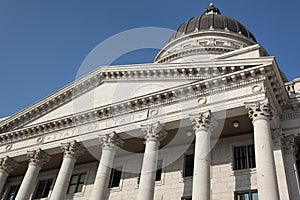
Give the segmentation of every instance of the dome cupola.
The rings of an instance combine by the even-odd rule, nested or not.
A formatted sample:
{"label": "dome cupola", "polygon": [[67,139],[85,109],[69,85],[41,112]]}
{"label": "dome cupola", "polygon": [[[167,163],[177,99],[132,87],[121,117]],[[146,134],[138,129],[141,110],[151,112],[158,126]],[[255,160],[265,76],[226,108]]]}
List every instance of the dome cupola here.
{"label": "dome cupola", "polygon": [[211,3],[209,7],[205,9],[202,15],[192,18],[180,26],[177,30],[170,38],[167,44],[157,55],[154,61],[160,63],[167,62],[171,62],[184,57],[203,54],[212,56],[221,54],[241,48],[252,45],[257,43],[253,34],[240,22],[230,17],[221,14],[220,10]]}

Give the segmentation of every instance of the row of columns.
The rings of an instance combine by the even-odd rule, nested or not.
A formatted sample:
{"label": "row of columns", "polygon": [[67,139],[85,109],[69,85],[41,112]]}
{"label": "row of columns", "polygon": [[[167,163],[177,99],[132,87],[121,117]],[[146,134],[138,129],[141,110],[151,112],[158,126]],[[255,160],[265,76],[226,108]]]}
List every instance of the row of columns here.
{"label": "row of columns", "polygon": [[[254,129],[254,139],[256,159],[257,183],[259,199],[266,199],[279,200],[279,195],[272,146],[272,141],[270,125],[272,114],[268,101],[262,101],[253,103],[246,104],[246,107],[249,112],[249,116],[252,121]],[[192,196],[193,200],[210,200],[210,179],[211,151],[210,143],[212,130],[216,124],[212,116],[211,110],[206,112],[201,112],[195,115],[191,115],[191,120],[194,125],[195,137],[195,154],[193,180],[193,189]],[[139,200],[154,200],[155,176],[158,159],[158,152],[161,140],[165,138],[167,133],[159,122],[142,127],[145,138],[145,149],[137,198]],[[116,152],[124,143],[117,133],[112,133],[100,138],[102,145],[102,153],[97,172],[93,189],[91,195],[91,200],[106,199],[108,188],[110,174]],[[75,164],[78,157],[84,153],[85,149],[80,143],[75,141],[62,144],[64,155],[62,164],[50,198],[52,200],[59,200],[64,199],[72,173]],[[40,149],[28,152],[29,162],[28,168],[16,198],[16,200],[22,200],[29,199],[31,193],[33,192],[34,188],[32,183],[36,182],[40,169],[51,158]],[[0,159],[0,192],[8,175],[17,165],[11,158]]]}

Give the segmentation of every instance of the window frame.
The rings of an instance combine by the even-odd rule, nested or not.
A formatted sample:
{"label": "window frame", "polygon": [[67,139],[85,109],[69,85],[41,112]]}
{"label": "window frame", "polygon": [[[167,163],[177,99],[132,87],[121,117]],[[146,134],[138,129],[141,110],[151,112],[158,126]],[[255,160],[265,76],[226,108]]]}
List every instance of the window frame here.
{"label": "window frame", "polygon": [[[48,177],[50,178],[46,178],[38,180],[38,182],[36,186],[35,190],[32,197],[33,200],[38,199],[47,199],[51,193],[55,182],[55,178],[53,177]],[[42,181],[47,181],[47,184],[49,180],[52,180],[52,183],[51,183],[47,197],[34,198],[36,197],[34,196],[36,196],[39,185]],[[43,190],[43,192],[44,192],[46,185],[45,186]]]}
{"label": "window frame", "polygon": [[[69,182],[66,194],[68,196],[73,196],[82,195],[84,193],[85,187],[87,181],[88,173],[87,171],[77,171],[73,172],[73,173],[70,179],[70,182]],[[81,191],[79,191],[72,193],[68,193],[69,191],[69,187],[70,189],[72,177],[76,175],[82,175],[85,174],[85,176],[84,180],[82,184],[83,184]],[[79,180],[80,182],[80,178],[82,177],[79,176],[78,179],[77,183],[76,184],[76,188],[78,188],[78,185],[82,183],[78,183]]]}
{"label": "window frame", "polygon": [[[233,170],[237,171],[241,170],[254,169],[256,168],[256,161],[255,148],[254,144],[242,144],[244,145],[239,145],[233,146],[233,150],[232,148],[233,154]],[[237,163],[241,163],[238,160],[240,159],[236,157],[236,149],[240,149],[241,148],[245,148],[245,167],[241,167],[237,166]],[[254,155],[249,155],[252,153]],[[249,148],[252,147],[252,150]]]}
{"label": "window frame", "polygon": [[[184,179],[185,178],[193,177],[194,165],[194,160],[195,156],[194,153],[188,153],[190,154],[185,154],[184,157],[183,172],[182,174]],[[192,169],[192,173],[191,175],[187,175],[187,157],[189,156],[193,156],[193,162]]]}
{"label": "window frame", "polygon": [[4,196],[6,197],[2,199],[6,200],[10,200],[8,199],[9,193],[12,187],[17,187],[15,197],[14,195],[14,199],[15,199],[21,185],[21,183],[17,184],[15,184],[9,185],[9,186],[7,190],[7,192]]}
{"label": "window frame", "polygon": [[250,199],[248,200],[254,200],[252,198],[252,194],[254,194],[254,193],[258,194],[258,190],[247,190],[243,191],[235,191],[234,194],[234,200],[238,200],[238,196],[237,195],[245,194],[249,194]]}
{"label": "window frame", "polygon": [[[121,181],[123,178],[123,167],[121,166],[117,167],[113,167],[111,170],[110,176],[109,179],[109,183],[108,188],[111,190],[120,189],[121,187]],[[113,171],[114,171],[116,170],[120,172],[121,172],[119,183],[119,185],[114,187],[111,187],[110,184],[114,182],[111,180]]]}

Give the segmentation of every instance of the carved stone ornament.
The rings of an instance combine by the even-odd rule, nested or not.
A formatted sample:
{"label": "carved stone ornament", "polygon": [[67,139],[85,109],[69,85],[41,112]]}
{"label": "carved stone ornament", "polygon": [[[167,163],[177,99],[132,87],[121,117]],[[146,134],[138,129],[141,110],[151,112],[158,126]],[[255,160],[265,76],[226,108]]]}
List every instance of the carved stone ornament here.
{"label": "carved stone ornament", "polygon": [[3,170],[8,174],[10,174],[19,164],[17,163],[12,159],[7,156],[3,158],[0,158],[0,171]]}
{"label": "carved stone ornament", "polygon": [[194,126],[195,127],[193,127],[195,131],[205,128],[203,129],[209,129],[213,124],[213,127],[215,123],[213,119],[212,120],[212,115],[211,110],[207,110],[209,111],[199,113],[197,114],[190,115],[190,119]]}
{"label": "carved stone ornament", "polygon": [[262,100],[264,101],[259,101],[251,103],[246,103],[246,109],[248,110],[249,118],[252,120],[254,120],[258,118],[259,117],[265,117],[271,120],[273,116],[273,112],[270,105],[268,100]]}
{"label": "carved stone ornament", "polygon": [[167,133],[164,129],[163,125],[158,122],[155,123],[147,125],[142,125],[142,130],[144,134],[146,142],[152,140],[156,140],[160,141],[164,139],[166,137]]}
{"label": "carved stone ornament", "polygon": [[287,136],[282,138],[282,144],[283,150],[285,154],[294,154],[296,157],[296,155],[298,151],[298,146],[296,145],[294,136]]}
{"label": "carved stone ornament", "polygon": [[27,152],[27,156],[29,159],[29,164],[33,164],[37,165],[42,166],[50,160],[50,156],[42,150],[40,149],[36,150],[30,151]]}
{"label": "carved stone ornament", "polygon": [[118,133],[114,132],[113,132],[109,134],[107,134],[104,136],[100,136],[100,141],[102,145],[103,150],[105,148],[111,148],[116,149],[123,146],[124,142],[121,137],[120,137]]}
{"label": "carved stone ornament", "polygon": [[77,158],[82,155],[84,154],[85,150],[84,146],[80,143],[75,140],[72,141],[67,143],[63,143],[62,142],[61,147],[64,153],[64,156],[71,156]]}

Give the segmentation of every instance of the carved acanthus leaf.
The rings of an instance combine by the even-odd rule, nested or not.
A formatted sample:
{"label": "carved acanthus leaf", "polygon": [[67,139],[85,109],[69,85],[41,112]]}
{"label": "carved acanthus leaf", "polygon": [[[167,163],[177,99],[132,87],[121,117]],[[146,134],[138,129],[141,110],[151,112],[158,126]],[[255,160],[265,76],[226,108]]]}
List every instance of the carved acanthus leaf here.
{"label": "carved acanthus leaf", "polygon": [[0,170],[4,170],[6,173],[10,174],[19,164],[17,163],[12,159],[7,156],[6,157],[0,158]]}
{"label": "carved acanthus leaf", "polygon": [[44,165],[46,163],[50,160],[50,156],[47,153],[40,149],[36,150],[30,151],[27,152],[27,156],[29,159],[29,164],[36,164],[40,166]]}
{"label": "carved acanthus leaf", "polygon": [[213,119],[212,120],[212,115],[211,110],[209,110],[205,112],[201,112],[197,114],[190,115],[190,119],[194,126],[195,127],[193,127],[195,131],[199,130],[203,128],[207,129],[209,128],[215,123]]}
{"label": "carved acanthus leaf", "polygon": [[254,120],[259,117],[265,117],[271,120],[273,116],[273,112],[270,105],[269,106],[269,102],[266,98],[266,100],[254,102],[252,103],[246,103],[246,109],[248,110],[249,118],[252,120]]}
{"label": "carved acanthus leaf", "polygon": [[85,150],[84,146],[80,143],[75,140],[71,141],[73,142],[63,143],[62,142],[61,147],[64,153],[64,156],[71,156],[77,158],[82,155],[84,154]]}
{"label": "carved acanthus leaf", "polygon": [[123,146],[124,142],[118,133],[114,132],[113,132],[109,134],[107,134],[104,136],[100,136],[100,141],[102,145],[103,150],[105,148],[117,148]]}
{"label": "carved acanthus leaf", "polygon": [[147,125],[142,125],[142,130],[144,134],[146,142],[150,140],[156,140],[160,141],[164,139],[166,137],[167,133],[164,129],[163,125],[158,122],[155,123]]}

